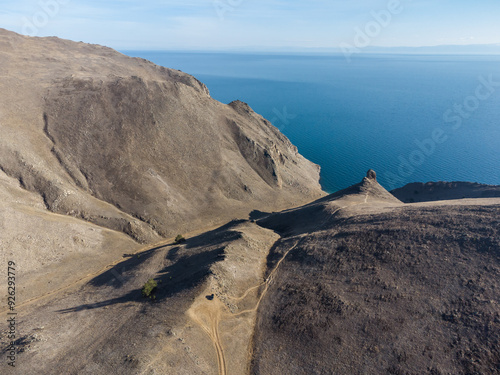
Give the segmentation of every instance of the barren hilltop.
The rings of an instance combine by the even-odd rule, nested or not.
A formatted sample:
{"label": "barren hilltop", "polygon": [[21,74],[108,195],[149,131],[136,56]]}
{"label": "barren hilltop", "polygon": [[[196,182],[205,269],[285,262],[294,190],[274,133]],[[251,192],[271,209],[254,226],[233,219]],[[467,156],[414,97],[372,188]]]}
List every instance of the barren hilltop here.
{"label": "barren hilltop", "polygon": [[[500,199],[488,193],[498,188],[463,185],[458,193],[449,185],[411,185],[391,194],[376,181],[376,173],[370,170],[360,183],[328,196],[320,190],[319,167],[303,158],[285,136],[243,102],[223,104],[211,99],[207,88],[192,76],[120,54],[108,48],[52,38],[30,38],[0,29],[0,130],[0,262],[15,261],[17,271],[15,368],[6,365],[10,343],[6,297],[0,307],[1,374],[239,375],[312,374],[496,374],[500,373]],[[185,242],[173,240],[177,233],[185,234]],[[420,203],[404,203],[417,196]]]}
{"label": "barren hilltop", "polygon": [[50,273],[53,285],[60,282],[59,265],[70,262],[76,267],[84,259],[89,260],[88,269],[95,270],[123,253],[123,248],[138,248],[137,244],[153,243],[177,234],[221,224],[233,218],[244,218],[254,209],[277,210],[304,203],[323,195],[319,182],[319,167],[302,157],[286,137],[247,105],[239,101],[226,105],[211,98],[207,88],[195,78],[179,71],[161,67],[142,59],[128,57],[109,48],[53,38],[31,38],[0,29],[0,132],[0,197],[2,230],[0,237],[4,248],[0,257],[2,262],[15,257],[20,260],[21,270],[30,277]]}

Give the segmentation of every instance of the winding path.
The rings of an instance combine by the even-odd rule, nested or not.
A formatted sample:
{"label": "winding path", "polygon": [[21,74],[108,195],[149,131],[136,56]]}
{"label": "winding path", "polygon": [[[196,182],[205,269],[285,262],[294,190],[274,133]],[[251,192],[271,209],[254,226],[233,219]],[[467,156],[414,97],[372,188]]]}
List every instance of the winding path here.
{"label": "winding path", "polygon": [[[218,366],[218,375],[227,375],[226,360],[222,343],[219,332],[219,325],[225,314],[229,319],[249,313],[257,311],[270,286],[274,276],[287,257],[307,236],[302,235],[283,255],[272,269],[265,281],[249,288],[239,297],[226,296],[227,300],[240,301],[246,298],[250,292],[263,286],[264,287],[254,307],[250,309],[234,313],[230,312],[222,301],[216,295],[212,301],[203,303],[203,305],[190,309],[188,314],[193,321],[197,323],[210,338],[215,348]],[[368,193],[366,193],[363,202],[353,203],[338,208],[333,212],[329,216],[325,221],[318,226],[317,230],[321,230],[339,211],[346,208],[368,203]],[[277,242],[283,239],[279,238]]]}
{"label": "winding path", "polygon": [[[41,295],[32,298],[16,305],[16,309],[28,306],[36,302],[41,301],[50,297],[61,293],[68,290],[82,285],[126,260],[121,257],[121,258],[107,265],[95,272],[86,275],[66,285]],[[175,238],[173,237],[154,244],[148,245],[129,255],[132,256],[138,255],[154,249],[159,249],[174,244]],[[199,229],[185,234],[184,236],[187,238],[218,228],[219,225],[215,226],[211,226],[207,228]],[[6,314],[10,309],[0,310],[0,316]]]}

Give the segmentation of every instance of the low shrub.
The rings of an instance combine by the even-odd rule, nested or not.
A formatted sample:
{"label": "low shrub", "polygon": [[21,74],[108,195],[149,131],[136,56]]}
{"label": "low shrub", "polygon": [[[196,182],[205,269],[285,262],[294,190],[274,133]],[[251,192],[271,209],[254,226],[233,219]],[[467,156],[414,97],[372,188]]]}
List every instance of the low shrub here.
{"label": "low shrub", "polygon": [[149,279],[145,284],[142,289],[142,295],[147,298],[155,299],[154,293],[156,290],[157,286],[157,282],[153,279]]}
{"label": "low shrub", "polygon": [[175,243],[178,244],[185,242],[187,240],[180,234],[178,235],[177,235],[175,239]]}

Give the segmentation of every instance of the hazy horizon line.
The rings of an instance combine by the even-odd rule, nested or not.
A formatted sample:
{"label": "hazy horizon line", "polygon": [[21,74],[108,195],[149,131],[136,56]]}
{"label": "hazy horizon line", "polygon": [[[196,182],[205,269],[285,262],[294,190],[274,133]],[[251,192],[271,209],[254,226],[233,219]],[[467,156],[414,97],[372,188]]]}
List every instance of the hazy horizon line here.
{"label": "hazy horizon line", "polygon": [[[466,45],[454,44],[419,46],[368,46],[360,49],[356,54],[368,54],[381,53],[385,54],[394,53],[400,54],[421,53],[426,50],[425,54],[441,54],[445,55],[468,54],[476,54],[495,55],[500,54],[500,43],[494,43],[492,44],[468,44]],[[276,47],[247,46],[245,47],[228,47],[220,48],[216,47],[210,48],[205,47],[201,48],[139,48],[119,48],[116,50],[125,51],[145,51],[168,52],[200,52],[223,53],[300,53],[308,53],[345,54],[341,47],[292,47],[288,46]]]}

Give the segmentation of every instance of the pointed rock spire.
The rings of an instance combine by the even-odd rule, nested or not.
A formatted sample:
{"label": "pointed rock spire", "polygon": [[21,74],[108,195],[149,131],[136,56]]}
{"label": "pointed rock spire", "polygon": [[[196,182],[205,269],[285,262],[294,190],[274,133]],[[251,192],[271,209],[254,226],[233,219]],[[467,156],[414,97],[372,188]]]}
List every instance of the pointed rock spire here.
{"label": "pointed rock spire", "polygon": [[368,170],[367,175],[366,177],[369,179],[377,181],[375,180],[377,180],[376,173],[373,169],[369,169],[371,170]]}

